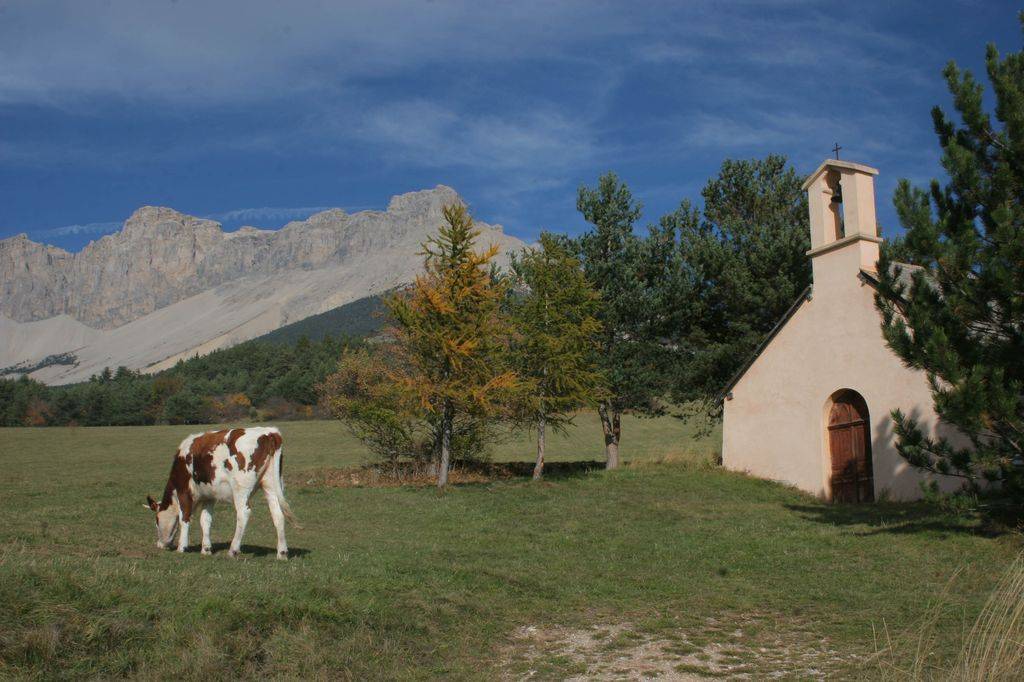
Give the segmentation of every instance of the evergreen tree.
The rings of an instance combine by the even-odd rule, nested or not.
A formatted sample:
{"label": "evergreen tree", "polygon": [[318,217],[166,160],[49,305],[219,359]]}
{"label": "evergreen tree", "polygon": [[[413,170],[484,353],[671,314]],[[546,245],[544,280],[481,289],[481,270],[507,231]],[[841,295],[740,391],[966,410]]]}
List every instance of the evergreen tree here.
{"label": "evergreen tree", "polygon": [[519,291],[512,299],[512,317],[515,330],[512,352],[513,366],[521,380],[529,387],[519,419],[535,429],[537,434],[537,455],[533,478],[538,480],[543,472],[546,428],[558,430],[571,422],[574,411],[584,406],[598,403],[603,397],[603,378],[596,366],[597,336],[601,328],[596,316],[601,301],[587,281],[578,261],[555,235],[543,232],[537,248],[525,249],[512,259],[512,273]]}
{"label": "evergreen tree", "polygon": [[724,161],[718,174],[703,187],[703,214],[687,200],[652,229],[652,248],[657,255],[655,260],[667,272],[660,306],[664,311],[665,334],[672,338],[677,355],[672,394],[678,403],[712,400],[809,284],[812,272],[805,254],[810,247],[805,193],[801,190],[801,179],[783,156],[771,155],[763,159]]}
{"label": "evergreen tree", "polygon": [[170,424],[196,424],[204,422],[205,405],[203,398],[188,388],[174,394],[168,398],[164,406],[163,419]]}
{"label": "evergreen tree", "polygon": [[23,376],[16,379],[10,379],[0,378],[0,427],[24,426],[39,425],[31,416],[33,404],[45,403],[48,397],[48,389],[44,384]]}
{"label": "evergreen tree", "polygon": [[937,107],[931,112],[949,182],[943,187],[934,179],[928,192],[901,180],[893,200],[907,235],[902,246],[922,269],[901,268],[885,250],[879,265],[880,285],[876,301],[883,318],[883,331],[889,345],[908,366],[925,371],[930,381],[936,411],[943,422],[954,426],[971,441],[969,447],[961,447],[945,438],[926,435],[912,416],[893,412],[898,451],[908,462],[921,469],[963,477],[975,489],[981,481],[999,481],[1002,491],[1020,502],[1024,495],[1024,247],[1024,52],[1002,56],[989,44],[985,63],[994,94],[995,120],[984,105],[982,84],[950,62],[943,72],[962,124],[955,123]]}
{"label": "evergreen tree", "polygon": [[[334,370],[343,348],[361,344],[359,340],[338,341],[326,335],[321,341],[298,340],[295,345],[250,341],[203,356],[180,361],[174,366],[155,375],[142,374],[124,367],[105,369],[81,384],[47,387],[30,380],[22,382],[0,378],[0,423],[35,425],[43,424],[122,425],[152,424],[172,418],[177,421],[195,421],[199,416],[216,420],[238,418],[241,394],[254,405],[264,406],[270,401],[289,403],[290,409],[278,414],[309,415],[317,399],[315,386]],[[174,401],[169,411],[165,410],[168,399],[184,390],[188,393]],[[224,413],[218,412],[217,405],[224,406]]]}
{"label": "evergreen tree", "polygon": [[397,294],[386,300],[386,305],[396,324],[391,331],[398,356],[394,380],[417,399],[437,431],[438,486],[443,489],[447,484],[455,423],[461,413],[485,420],[500,412],[517,384],[516,376],[507,366],[508,323],[501,309],[507,284],[494,273],[493,260],[499,249],[495,244],[481,252],[475,251],[475,242],[480,233],[463,205],[446,206],[443,211],[445,222],[437,235],[424,244],[425,272],[418,277],[409,291]]}
{"label": "evergreen tree", "polygon": [[599,338],[597,360],[607,383],[608,395],[599,403],[598,410],[604,435],[607,469],[618,467],[621,435],[621,416],[626,410],[645,415],[659,414],[664,410],[659,400],[664,394],[666,373],[663,363],[667,356],[661,339],[655,332],[659,329],[658,286],[651,276],[660,277],[660,273],[644,266],[644,243],[632,231],[641,213],[641,205],[634,201],[631,191],[613,172],[600,177],[597,188],[579,187],[576,207],[594,228],[577,239],[578,254],[587,279],[600,296],[601,303],[597,316],[602,328]]}

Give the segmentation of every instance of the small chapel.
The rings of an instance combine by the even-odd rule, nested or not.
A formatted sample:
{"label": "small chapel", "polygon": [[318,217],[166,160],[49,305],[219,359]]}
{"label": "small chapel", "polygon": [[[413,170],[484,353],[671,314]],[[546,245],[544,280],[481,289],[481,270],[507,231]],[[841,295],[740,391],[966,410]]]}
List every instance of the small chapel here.
{"label": "small chapel", "polygon": [[[827,159],[805,180],[810,215],[812,282],[723,391],[723,465],[729,469],[790,484],[802,490],[835,502],[869,502],[880,499],[909,500],[922,496],[921,483],[930,477],[908,464],[897,452],[890,413],[895,407],[917,418],[924,429],[952,436],[936,416],[926,374],[906,367],[886,345],[881,329],[881,318],[874,301],[881,240],[877,229],[874,192],[875,168],[843,160]],[[956,478],[937,476],[939,487],[948,491],[960,486]]]}

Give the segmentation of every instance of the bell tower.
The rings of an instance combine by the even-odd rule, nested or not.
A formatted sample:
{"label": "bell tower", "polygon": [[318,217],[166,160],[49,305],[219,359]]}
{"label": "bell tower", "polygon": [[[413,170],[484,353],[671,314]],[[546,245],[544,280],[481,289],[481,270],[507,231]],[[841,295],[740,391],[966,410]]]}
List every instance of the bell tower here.
{"label": "bell tower", "polygon": [[857,252],[857,267],[874,271],[879,255],[879,245],[882,240],[879,236],[876,219],[873,180],[878,173],[877,169],[861,164],[835,159],[826,159],[804,182],[803,189],[808,192],[811,236],[811,248],[806,254],[811,257],[816,282],[822,255],[839,250]]}

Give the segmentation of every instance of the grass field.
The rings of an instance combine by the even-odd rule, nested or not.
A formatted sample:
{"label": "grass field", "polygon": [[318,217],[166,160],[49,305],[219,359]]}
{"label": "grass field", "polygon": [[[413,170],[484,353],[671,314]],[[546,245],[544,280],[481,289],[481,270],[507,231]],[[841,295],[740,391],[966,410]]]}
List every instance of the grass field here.
{"label": "grass field", "polygon": [[[214,515],[214,557],[156,550],[151,516],[140,503],[162,489],[172,452],[189,427],[0,429],[0,677],[188,678],[268,675],[327,679],[411,679],[445,676],[462,679],[655,676],[750,675],[875,677],[875,634],[912,637],[941,592],[937,645],[954,649],[1001,572],[1021,548],[1017,535],[986,537],[972,524],[917,505],[831,506],[775,484],[735,475],[710,466],[718,434],[699,440],[678,420],[627,421],[623,428],[624,470],[563,477],[535,485],[523,480],[460,486],[442,495],[429,488],[320,488],[305,482],[312,470],[358,464],[366,454],[337,423],[283,423],[288,497],[304,528],[288,530],[293,560],[275,561],[272,527],[261,496],[257,496],[242,559],[226,557],[234,514],[224,506]],[[597,418],[584,414],[575,430],[550,444],[550,461],[602,458]],[[497,459],[530,459],[532,444],[524,435],[496,447]]]}

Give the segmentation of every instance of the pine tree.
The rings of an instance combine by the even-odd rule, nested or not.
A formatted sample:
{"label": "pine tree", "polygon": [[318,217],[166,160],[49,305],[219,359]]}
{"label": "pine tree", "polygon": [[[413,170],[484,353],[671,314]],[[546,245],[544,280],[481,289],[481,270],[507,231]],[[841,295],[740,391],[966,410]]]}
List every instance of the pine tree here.
{"label": "pine tree", "polygon": [[606,398],[599,403],[598,410],[604,435],[607,469],[618,467],[621,435],[621,415],[628,410],[644,415],[655,415],[664,411],[659,399],[665,394],[667,373],[663,364],[668,356],[658,334],[660,312],[656,306],[659,288],[655,279],[661,275],[644,264],[644,243],[632,231],[642,211],[625,182],[621,183],[613,172],[600,177],[597,188],[579,187],[576,207],[594,228],[577,239],[578,254],[587,279],[600,296],[601,303],[597,317],[602,326],[597,355],[600,368],[606,379],[608,391]]}
{"label": "pine tree", "polygon": [[1001,57],[993,45],[989,45],[985,64],[994,94],[995,121],[984,105],[982,84],[950,62],[943,72],[962,124],[953,122],[937,107],[931,112],[949,182],[943,187],[934,179],[928,192],[901,180],[893,200],[907,235],[902,246],[922,269],[901,268],[885,250],[879,266],[881,280],[876,301],[883,318],[883,331],[888,344],[908,366],[926,371],[940,420],[957,428],[971,443],[963,448],[945,438],[926,436],[913,416],[893,412],[898,451],[908,462],[921,469],[963,477],[968,486],[977,489],[983,481],[999,482],[1003,492],[1020,502],[1024,496],[1024,248],[1024,52]]}
{"label": "pine tree", "polygon": [[783,156],[771,155],[763,159],[725,160],[717,176],[709,180],[702,191],[703,213],[686,200],[674,213],[664,216],[652,233],[652,246],[658,253],[656,260],[667,273],[661,306],[665,311],[666,334],[673,338],[677,354],[672,394],[676,402],[709,401],[716,396],[811,281],[811,268],[805,254],[809,247],[806,195],[801,188],[801,179]]}
{"label": "pine tree", "polygon": [[603,396],[603,377],[597,368],[595,354],[601,325],[595,317],[599,307],[599,297],[586,280],[578,262],[560,239],[545,231],[540,237],[538,247],[524,250],[512,259],[512,272],[519,292],[512,299],[512,316],[515,332],[512,352],[513,364],[519,377],[529,389],[519,419],[537,430],[537,457],[533,475],[534,481],[541,477],[544,465],[546,428],[558,431],[570,423],[576,409],[598,403]]}
{"label": "pine tree", "polygon": [[516,374],[507,367],[508,322],[501,309],[507,284],[497,273],[492,263],[499,249],[493,245],[481,252],[475,251],[475,242],[480,233],[463,205],[457,204],[443,208],[445,223],[437,235],[424,244],[425,269],[408,292],[396,294],[386,300],[386,305],[396,324],[392,331],[397,357],[395,381],[413,396],[436,426],[438,462],[438,488],[446,487],[451,458],[454,423],[460,413],[486,418],[500,413],[518,384]]}

